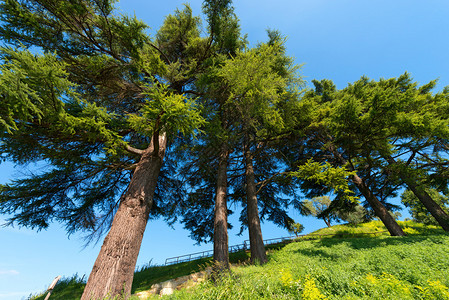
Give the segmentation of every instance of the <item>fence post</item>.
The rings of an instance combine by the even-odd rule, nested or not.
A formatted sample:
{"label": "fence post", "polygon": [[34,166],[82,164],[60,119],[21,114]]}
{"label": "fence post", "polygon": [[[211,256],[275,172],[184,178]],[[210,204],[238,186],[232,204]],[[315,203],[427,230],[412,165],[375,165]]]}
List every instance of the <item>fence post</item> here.
{"label": "fence post", "polygon": [[55,286],[61,277],[60,275],[56,277],[50,285],[48,289],[47,288],[48,293],[46,297],[45,296],[45,300],[48,300]]}

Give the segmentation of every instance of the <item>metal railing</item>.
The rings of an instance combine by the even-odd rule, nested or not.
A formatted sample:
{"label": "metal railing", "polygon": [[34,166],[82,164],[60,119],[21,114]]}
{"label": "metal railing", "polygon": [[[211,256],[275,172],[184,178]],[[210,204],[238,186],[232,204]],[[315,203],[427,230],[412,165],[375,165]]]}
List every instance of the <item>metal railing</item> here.
{"label": "metal railing", "polygon": [[[348,234],[341,234],[337,233],[327,234],[302,235],[276,238],[268,239],[263,241],[265,246],[274,244],[287,243],[293,242],[296,240],[301,240],[318,239],[323,237],[330,236],[345,237],[343,236],[354,237],[360,235],[371,235],[381,234],[389,231],[379,231],[377,232],[360,233]],[[198,252],[175,257],[167,258],[164,265],[169,265],[176,264],[213,256],[213,250],[208,250],[206,251]],[[240,244],[229,246],[229,253],[233,253],[250,249],[250,245],[249,240],[245,240],[243,244]]]}
{"label": "metal railing", "polygon": [[[212,257],[213,255],[213,250],[208,250],[206,251],[198,252],[175,257],[167,258],[165,262],[165,265],[170,265],[184,262],[188,262],[194,260],[203,258]],[[247,245],[245,241],[243,244],[240,244],[229,246],[229,253],[232,253],[240,251],[247,250]]]}
{"label": "metal railing", "polygon": [[[294,239],[299,237],[301,236],[288,236],[290,237],[285,237],[275,238],[263,240],[263,242],[265,246],[273,244],[283,243],[290,242]],[[251,243],[249,243],[250,241],[249,240],[245,240],[244,243],[249,245]]]}

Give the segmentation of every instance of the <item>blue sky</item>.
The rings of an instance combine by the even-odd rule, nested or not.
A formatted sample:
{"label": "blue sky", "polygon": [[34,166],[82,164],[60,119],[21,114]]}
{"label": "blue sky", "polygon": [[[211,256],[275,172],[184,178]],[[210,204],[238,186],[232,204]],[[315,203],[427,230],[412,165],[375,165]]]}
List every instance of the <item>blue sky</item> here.
{"label": "blue sky", "polygon": [[[421,84],[439,78],[438,90],[449,84],[449,41],[448,37],[449,23],[449,2],[445,0],[416,1],[412,0],[276,0],[235,0],[236,12],[241,22],[242,32],[247,33],[251,46],[266,39],[265,29],[278,29],[288,37],[287,52],[295,58],[297,64],[304,64],[301,73],[309,83],[313,79],[332,79],[340,89],[364,75],[374,79],[396,77],[407,71]],[[70,276],[76,273],[80,276],[89,274],[102,243],[83,249],[83,242],[79,235],[72,235],[69,240],[60,224],[52,224],[48,230],[37,233],[28,229],[10,228],[0,228],[0,300],[20,299],[32,293],[45,290],[57,275]],[[186,231],[179,225],[172,229],[162,222],[155,221],[148,224],[137,265],[143,265],[151,261],[160,264],[168,257],[211,249],[213,245],[194,246]],[[123,0],[118,5],[123,13],[133,14],[149,24],[153,33],[159,28],[165,16],[186,1],[173,1]],[[23,167],[16,168],[7,162],[0,165],[0,183],[4,183],[20,175],[23,171]],[[293,214],[294,218],[305,226],[305,231],[309,232],[324,226],[323,222]],[[263,234],[265,239],[288,235],[285,231],[268,224],[263,224]],[[235,236],[236,230],[230,234],[230,244],[237,244],[248,238],[246,233],[241,237]],[[201,14],[201,1],[190,1],[194,14]],[[4,223],[6,216],[0,216],[0,223]]]}

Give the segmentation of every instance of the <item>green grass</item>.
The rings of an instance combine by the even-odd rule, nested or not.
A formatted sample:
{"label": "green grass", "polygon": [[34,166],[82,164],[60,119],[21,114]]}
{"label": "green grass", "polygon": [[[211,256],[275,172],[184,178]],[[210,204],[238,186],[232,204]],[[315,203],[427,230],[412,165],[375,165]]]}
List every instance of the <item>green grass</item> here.
{"label": "green grass", "polygon": [[[382,235],[385,236],[390,236],[386,228],[381,221],[372,221],[367,223],[362,223],[354,225],[352,224],[336,225],[329,227],[323,228],[309,234],[308,236],[321,235],[328,235],[322,238],[332,237],[356,237],[371,236],[368,234],[378,232],[383,232],[380,234],[376,234],[376,236]],[[419,235],[425,235],[440,234],[445,232],[440,227],[432,225],[426,225],[418,223],[411,221],[397,221],[404,231],[408,236]]]}
{"label": "green grass", "polygon": [[[85,281],[81,278],[76,275],[72,276],[74,277],[68,278],[63,278],[59,280],[54,289],[50,297],[51,300],[58,299],[80,299],[84,289]],[[30,299],[45,299],[47,292],[37,295],[31,296]]]}
{"label": "green grass", "polygon": [[[132,293],[148,290],[150,289],[151,285],[171,279],[191,274],[202,270],[212,263],[212,258],[205,258],[197,260],[168,266],[150,266],[142,268],[140,271],[135,273],[132,289]],[[242,252],[230,254],[230,262],[235,264],[244,262],[249,259],[249,254]]]}
{"label": "green grass", "polygon": [[[340,225],[322,229],[312,234],[335,234],[334,238],[328,238],[316,240],[305,240],[298,243],[271,246],[268,250],[269,262],[262,266],[242,265],[233,269],[231,275],[224,277],[219,283],[205,282],[187,290],[178,291],[163,299],[388,299],[449,299],[449,235],[436,227],[429,227],[409,221],[400,223],[408,237],[392,237],[385,235],[374,237],[350,238],[365,233],[385,230],[380,222],[376,221],[352,226]],[[152,284],[192,273],[200,270],[210,263],[210,258],[171,266],[146,266],[134,275],[133,292],[148,290]],[[65,280],[61,286],[57,285],[51,299],[79,299],[82,292],[83,284],[78,278]],[[231,255],[231,259],[234,263],[247,261],[249,255],[243,252]]]}
{"label": "green grass", "polygon": [[445,234],[400,237],[347,238],[312,240],[289,244],[282,248],[269,254],[269,262],[262,266],[247,266],[234,269],[233,274],[218,284],[208,282],[189,290],[180,291],[165,299],[336,299],[449,299],[449,236]]}
{"label": "green grass", "polygon": [[[212,258],[205,258],[197,260],[168,266],[155,266],[150,264],[141,268],[135,273],[132,288],[132,293],[136,293],[142,291],[149,290],[153,284],[165,281],[171,279],[191,274],[202,270],[211,264]],[[50,298],[52,300],[63,300],[80,299],[84,289],[85,282],[76,275],[71,278],[62,278],[56,286]],[[249,260],[249,254],[242,252],[230,254],[230,262],[234,264],[240,264]],[[35,300],[41,300],[45,299],[46,293],[32,296],[30,299]]]}

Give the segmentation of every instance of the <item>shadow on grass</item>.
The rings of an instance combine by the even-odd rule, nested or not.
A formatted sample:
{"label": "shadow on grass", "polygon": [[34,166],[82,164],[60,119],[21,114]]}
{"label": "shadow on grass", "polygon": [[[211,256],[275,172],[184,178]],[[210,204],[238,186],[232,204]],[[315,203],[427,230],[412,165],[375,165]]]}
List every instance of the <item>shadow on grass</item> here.
{"label": "shadow on grass", "polygon": [[[132,288],[132,294],[141,291],[149,290],[153,284],[198,272],[203,270],[212,264],[212,258],[203,258],[198,260],[165,266],[152,266],[150,265],[142,268],[134,274],[134,278]],[[85,284],[86,284],[84,278],[79,278],[76,274],[71,278],[64,278],[60,280],[53,290],[51,297],[52,300],[63,300],[80,299],[84,290]],[[233,253],[230,254],[230,262],[233,264],[244,264],[248,262],[250,255],[244,251]],[[40,295],[31,296],[28,298],[35,300],[43,300],[47,293],[43,293]]]}
{"label": "shadow on grass", "polygon": [[204,270],[207,266],[211,264],[212,258],[204,258],[198,260],[165,266],[150,266],[142,268],[142,269],[134,274],[134,278],[132,288],[132,294],[140,291],[149,290],[153,284],[165,281],[187,275]]}
{"label": "shadow on grass", "polygon": [[[150,266],[142,268],[141,270],[135,273],[132,288],[132,294],[141,291],[149,290],[153,284],[158,283],[183,276],[189,275],[203,270],[212,264],[212,257],[204,258],[188,262],[165,266]],[[243,251],[230,254],[230,263],[235,264],[239,264],[246,263],[249,259],[249,253]]]}
{"label": "shadow on grass", "polygon": [[439,233],[439,234],[419,236],[415,235],[402,237],[393,237],[389,236],[356,238],[340,238],[316,240],[313,242],[317,249],[300,249],[293,251],[306,255],[313,255],[331,258],[334,259],[343,257],[342,255],[336,254],[330,254],[318,248],[323,247],[330,248],[343,243],[356,250],[359,249],[371,249],[379,247],[384,247],[390,245],[409,245],[411,246],[416,243],[427,241],[436,244],[444,244],[448,242],[449,233]]}

